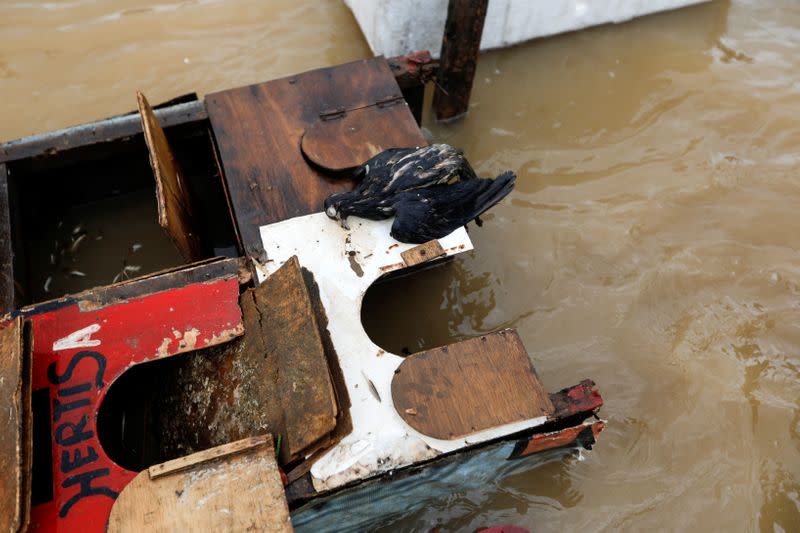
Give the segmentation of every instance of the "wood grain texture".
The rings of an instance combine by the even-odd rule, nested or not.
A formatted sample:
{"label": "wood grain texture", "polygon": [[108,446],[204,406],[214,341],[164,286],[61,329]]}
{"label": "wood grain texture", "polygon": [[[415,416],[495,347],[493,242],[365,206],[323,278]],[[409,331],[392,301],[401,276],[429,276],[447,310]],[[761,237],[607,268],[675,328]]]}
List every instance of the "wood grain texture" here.
{"label": "wood grain texture", "polygon": [[[401,92],[384,58],[375,58],[322,69],[268,82],[206,95],[206,105],[219,150],[223,170],[238,229],[246,255],[266,260],[258,227],[293,217],[320,211],[324,200],[330,194],[352,189],[354,183],[350,180],[328,176],[305,159],[300,148],[303,132],[321,121],[320,115],[333,110],[352,110],[373,105],[379,101],[401,96]],[[381,116],[387,117],[367,126],[363,133],[383,136],[380,144],[372,141],[375,151],[395,146],[407,147],[420,146],[426,143],[407,106],[401,104]],[[338,139],[329,139],[328,148],[334,149]],[[392,137],[391,130],[397,130],[397,135]]]}
{"label": "wood grain texture", "polygon": [[202,247],[196,228],[195,217],[189,190],[182,172],[169,145],[164,132],[147,100],[141,92],[137,92],[137,97],[142,126],[152,168],[155,176],[158,217],[159,223],[187,262],[195,261],[203,258]]}
{"label": "wood grain texture", "polygon": [[8,173],[6,164],[0,163],[0,314],[7,313],[15,307],[15,292],[14,285],[12,241],[10,207],[8,189]]}
{"label": "wood grain texture", "polygon": [[337,424],[338,407],[315,311],[297,259],[293,258],[260,285],[243,293],[240,299],[245,330],[244,336],[216,349],[192,355],[176,372],[166,376],[161,388],[165,393],[154,408],[159,414],[163,433],[158,440],[164,448],[163,457],[173,457],[268,432],[282,438],[280,460],[286,462],[307,455],[325,443]]}
{"label": "wood grain texture", "polygon": [[[417,124],[406,120],[409,111],[404,99],[400,98],[385,104],[347,111],[342,115],[318,121],[307,128],[301,140],[301,148],[304,155],[313,163],[326,170],[337,172],[355,168],[387,148],[407,146],[409,139],[415,139],[419,131]],[[379,127],[392,123],[396,127]]]}
{"label": "wood grain texture", "polygon": [[456,120],[468,112],[470,96],[480,49],[480,44],[489,0],[449,0],[440,58],[440,68],[437,75],[437,82],[433,100],[433,105],[438,121]]}
{"label": "wood grain texture", "polygon": [[186,458],[190,464],[185,468],[153,479],[148,471],[143,471],[122,491],[113,506],[108,524],[108,532],[232,531],[261,531],[292,532],[287,503],[274,455],[272,438],[268,435],[257,444],[247,446],[232,454],[224,447],[199,460]]}
{"label": "wood grain texture", "polygon": [[151,479],[154,479],[186,470],[201,463],[207,462],[222,457],[245,452],[263,445],[272,439],[268,434],[264,436],[257,436],[244,439],[192,454],[159,464],[151,466],[148,470]]}
{"label": "wood grain texture", "polygon": [[30,474],[32,451],[31,443],[30,396],[30,383],[29,354],[24,353],[23,342],[22,320],[17,318],[0,325],[0,423],[3,429],[0,433],[0,470],[3,474],[0,478],[0,530],[12,532],[24,530],[27,525],[30,500]]}
{"label": "wood grain texture", "polygon": [[411,355],[402,362],[392,381],[392,396],[396,410],[410,426],[428,436],[443,439],[453,439],[498,426],[537,417],[550,415],[554,409],[535,372],[528,355],[516,331],[509,329]]}
{"label": "wood grain texture", "polygon": [[414,266],[437,258],[445,255],[445,251],[442,247],[438,240],[432,240],[400,253],[403,260],[407,266]]}

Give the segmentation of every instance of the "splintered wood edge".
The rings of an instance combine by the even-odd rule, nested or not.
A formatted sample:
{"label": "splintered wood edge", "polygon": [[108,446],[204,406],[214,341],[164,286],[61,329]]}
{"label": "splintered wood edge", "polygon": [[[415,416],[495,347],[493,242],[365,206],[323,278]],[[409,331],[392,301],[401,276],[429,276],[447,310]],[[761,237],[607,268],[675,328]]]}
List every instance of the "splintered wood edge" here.
{"label": "splintered wood edge", "polygon": [[149,475],[151,480],[186,470],[200,464],[247,451],[267,444],[272,446],[272,434],[268,434],[260,436],[252,437],[223,445],[159,464],[152,466],[148,469]]}
{"label": "splintered wood edge", "polygon": [[414,266],[437,258],[445,255],[446,253],[442,247],[438,240],[434,239],[402,252],[401,251],[401,256],[406,266]]}

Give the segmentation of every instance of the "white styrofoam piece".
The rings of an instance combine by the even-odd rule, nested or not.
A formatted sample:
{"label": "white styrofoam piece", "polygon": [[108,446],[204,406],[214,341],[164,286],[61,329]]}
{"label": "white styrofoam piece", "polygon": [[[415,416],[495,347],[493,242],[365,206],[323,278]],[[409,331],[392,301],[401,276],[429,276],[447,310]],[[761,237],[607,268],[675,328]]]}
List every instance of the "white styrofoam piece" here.
{"label": "white styrofoam piece", "polygon": [[[391,383],[394,372],[403,360],[400,356],[386,352],[373,343],[364,331],[361,319],[361,305],[368,288],[384,274],[406,268],[400,253],[415,246],[395,241],[389,234],[392,220],[373,221],[352,217],[348,219],[350,230],[346,230],[321,213],[286,220],[259,228],[268,262],[256,266],[259,283],[296,254],[302,267],[311,271],[319,288],[320,299],[327,313],[329,333],[337,354],[350,399],[353,431],[315,463],[311,470],[314,487],[320,491],[334,488],[351,481],[403,466],[476,443],[506,435],[544,423],[544,416],[495,428],[455,440],[440,440],[423,435],[406,424],[395,410],[391,395]],[[448,256],[472,250],[472,243],[463,227],[438,241]]]}
{"label": "white styrofoam piece", "polygon": [[[608,23],[619,23],[639,16],[701,3],[706,0],[490,0],[485,21],[481,44],[482,50],[514,45],[531,39]],[[374,54],[390,57],[418,50],[429,50],[434,57],[439,57],[447,9],[448,0],[344,0],[352,11]]]}

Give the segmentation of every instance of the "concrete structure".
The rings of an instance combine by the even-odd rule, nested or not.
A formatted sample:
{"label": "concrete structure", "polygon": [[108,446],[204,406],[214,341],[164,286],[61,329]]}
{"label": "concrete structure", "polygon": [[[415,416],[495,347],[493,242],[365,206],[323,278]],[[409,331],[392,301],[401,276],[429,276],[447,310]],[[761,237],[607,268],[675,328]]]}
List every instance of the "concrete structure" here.
{"label": "concrete structure", "polygon": [[[531,39],[608,23],[619,23],[639,16],[700,3],[705,0],[490,0],[480,48],[484,50],[514,45]],[[376,55],[395,56],[415,50],[427,49],[437,58],[440,51],[448,4],[447,0],[344,0],[355,16],[372,50]]]}

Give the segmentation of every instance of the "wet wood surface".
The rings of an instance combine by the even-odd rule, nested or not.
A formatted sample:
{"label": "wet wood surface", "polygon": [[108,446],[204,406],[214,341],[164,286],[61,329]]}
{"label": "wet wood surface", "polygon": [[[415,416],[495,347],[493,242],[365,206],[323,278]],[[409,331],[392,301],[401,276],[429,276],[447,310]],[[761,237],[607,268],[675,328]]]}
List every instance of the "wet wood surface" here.
{"label": "wet wood surface", "polygon": [[437,77],[437,83],[434,95],[433,104],[437,120],[448,121],[457,119],[467,113],[471,91],[480,49],[480,43],[489,0],[449,0],[447,15],[440,57],[440,67]]}
{"label": "wet wood surface", "polygon": [[453,439],[498,426],[552,414],[554,409],[536,374],[521,340],[514,330],[505,330],[411,355],[402,362],[392,381],[392,396],[396,410],[410,426],[428,436],[443,439]]}
{"label": "wet wood surface", "polygon": [[146,98],[141,92],[137,92],[137,99],[146,144],[148,149],[151,166],[155,177],[158,218],[159,223],[175,245],[185,260],[189,262],[203,258],[202,247],[196,228],[195,213],[187,184],[164,132]]}
{"label": "wet wood surface", "polygon": [[241,263],[238,258],[211,258],[190,264],[168,269],[134,279],[124,281],[111,285],[88,290],[77,294],[25,307],[14,313],[24,316],[32,316],[75,304],[82,310],[98,309],[139,297],[181,287],[189,284],[214,280],[239,278]]}
{"label": "wet wood surface", "polygon": [[15,297],[13,266],[12,237],[10,219],[10,210],[8,184],[8,173],[6,164],[0,163],[0,313],[7,313],[15,307]]}
{"label": "wet wood surface", "polygon": [[[321,116],[340,110],[352,110],[374,105],[378,102],[401,96],[401,92],[384,58],[375,58],[307,72],[285,78],[206,95],[206,105],[215,136],[235,218],[246,255],[266,260],[259,232],[259,226],[322,210],[322,202],[330,194],[351,189],[354,185],[352,181],[331,176],[308,162],[300,151],[301,139],[306,130],[322,121]],[[387,119],[368,125],[375,136],[397,134],[394,138],[386,137],[369,152],[392,147],[413,147],[426,143],[404,103],[385,115]],[[328,149],[336,149],[337,137],[329,140]]]}
{"label": "wet wood surface", "polygon": [[174,457],[269,431],[282,440],[280,454],[282,462],[297,459],[324,445],[337,424],[338,405],[316,314],[297,259],[293,258],[260,285],[243,293],[240,299],[246,335],[223,347],[194,355],[161,387],[166,393],[155,410],[160,413],[164,457]]}
{"label": "wet wood surface", "polygon": [[446,253],[442,247],[438,240],[432,240],[400,253],[404,263],[409,267],[424,263],[445,255]]}
{"label": "wet wood surface", "polygon": [[[108,524],[108,532],[173,531],[261,531],[292,532],[288,507],[275,458],[272,437],[267,435],[229,444],[180,459],[177,464],[157,465],[140,473],[120,494],[112,508]],[[153,475],[154,468],[159,474]]]}
{"label": "wet wood surface", "polygon": [[[406,146],[409,140],[415,139],[422,145],[426,144],[419,132],[418,124],[407,120],[409,111],[404,99],[392,99],[385,104],[347,111],[342,115],[318,121],[307,128],[302,138],[301,147],[303,154],[314,164],[326,170],[337,172],[355,168],[387,148],[397,145]],[[379,127],[393,123],[395,127]]]}
{"label": "wet wood surface", "polygon": [[0,325],[0,423],[3,429],[0,433],[0,469],[3,473],[0,477],[0,530],[13,532],[24,530],[27,524],[30,501],[32,448],[31,441],[31,412],[30,353],[25,353],[23,341],[23,325],[20,317]]}

